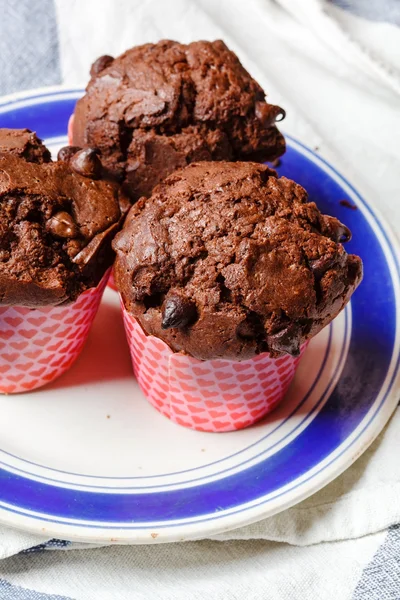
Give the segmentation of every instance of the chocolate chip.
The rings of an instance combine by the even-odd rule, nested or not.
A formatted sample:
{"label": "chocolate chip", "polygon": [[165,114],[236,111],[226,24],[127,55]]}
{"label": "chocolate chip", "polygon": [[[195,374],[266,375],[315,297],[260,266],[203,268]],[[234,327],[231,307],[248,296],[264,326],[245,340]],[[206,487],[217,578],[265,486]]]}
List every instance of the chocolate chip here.
{"label": "chocolate chip", "polygon": [[300,336],[301,332],[299,327],[294,324],[290,324],[285,328],[278,332],[267,337],[268,348],[272,354],[277,353],[286,353],[297,357],[300,353]]}
{"label": "chocolate chip", "polygon": [[101,176],[102,168],[101,162],[98,156],[99,150],[95,148],[88,148],[78,151],[72,158],[70,162],[71,168],[77,173],[85,177],[89,177],[93,179],[97,179]]}
{"label": "chocolate chip", "polygon": [[166,299],[162,308],[162,323],[161,325],[162,329],[179,328],[185,327],[193,323],[197,317],[197,312],[195,303],[181,295],[175,294],[171,294]]}
{"label": "chocolate chip", "polygon": [[282,121],[286,115],[285,111],[280,106],[270,105],[265,102],[257,101],[255,104],[255,115],[260,121],[264,127],[268,127],[273,126],[275,122]]}
{"label": "chocolate chip", "polygon": [[65,146],[60,149],[57,155],[57,160],[60,161],[69,162],[72,157],[79,151],[81,150],[81,148],[77,146]]}
{"label": "chocolate chip", "polygon": [[337,218],[325,215],[323,217],[323,223],[324,227],[322,232],[336,242],[344,243],[350,241],[352,237],[351,231],[344,224],[340,222]]}
{"label": "chocolate chip", "polygon": [[91,77],[95,77],[114,61],[113,57],[109,55],[105,55],[101,56],[93,63],[91,67],[90,72]]}
{"label": "chocolate chip", "polygon": [[340,243],[345,243],[351,240],[352,236],[351,232],[348,227],[347,228],[344,224],[340,224],[340,228],[339,226],[336,231],[337,239]]}
{"label": "chocolate chip", "polygon": [[64,211],[60,211],[51,217],[47,222],[47,229],[54,235],[61,238],[72,238],[76,237],[80,233],[71,215]]}
{"label": "chocolate chip", "polygon": [[111,241],[115,235],[119,228],[119,223],[114,223],[104,231],[94,236],[86,246],[73,258],[73,262],[83,269],[88,266],[90,267],[95,259],[98,265],[103,261],[102,253],[111,245]]}
{"label": "chocolate chip", "polygon": [[315,260],[309,261],[309,265],[314,275],[319,280],[325,273],[327,271],[335,264],[336,260],[336,254],[332,254],[327,256],[323,256]]}
{"label": "chocolate chip", "polygon": [[284,120],[286,116],[286,112],[283,108],[275,106],[274,108],[279,110],[276,110],[275,113],[275,122],[280,122]]}

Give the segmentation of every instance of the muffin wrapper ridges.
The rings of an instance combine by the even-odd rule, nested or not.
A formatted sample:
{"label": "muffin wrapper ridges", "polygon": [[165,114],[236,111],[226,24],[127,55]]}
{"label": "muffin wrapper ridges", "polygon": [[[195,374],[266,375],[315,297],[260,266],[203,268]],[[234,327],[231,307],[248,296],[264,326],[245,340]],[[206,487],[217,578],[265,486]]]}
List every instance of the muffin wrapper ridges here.
{"label": "muffin wrapper ridges", "polygon": [[68,141],[68,145],[73,145],[73,136],[72,131],[74,115],[73,113],[69,118],[68,122],[67,133]]}
{"label": "muffin wrapper ridges", "polygon": [[[241,362],[222,360],[201,361],[189,356],[173,352],[166,343],[155,337],[146,335],[137,321],[122,306],[125,327],[135,374],[141,389],[151,404],[160,412],[181,425],[201,431],[216,432],[226,432],[250,426],[274,409],[282,400],[293,378],[300,358],[287,355],[274,360],[266,353]],[[302,355],[307,345],[303,344],[301,351]]]}
{"label": "muffin wrapper ridges", "polygon": [[113,271],[113,268],[110,273],[110,275],[108,281],[108,287],[115,291],[117,291],[117,288],[115,282]]}
{"label": "muffin wrapper ridges", "polygon": [[80,354],[99,306],[103,292],[109,276],[108,270],[96,288],[92,288],[82,293],[73,304],[58,307],[51,306],[34,309],[17,306],[0,307],[0,393],[7,394],[31,391],[49,383],[67,371]]}

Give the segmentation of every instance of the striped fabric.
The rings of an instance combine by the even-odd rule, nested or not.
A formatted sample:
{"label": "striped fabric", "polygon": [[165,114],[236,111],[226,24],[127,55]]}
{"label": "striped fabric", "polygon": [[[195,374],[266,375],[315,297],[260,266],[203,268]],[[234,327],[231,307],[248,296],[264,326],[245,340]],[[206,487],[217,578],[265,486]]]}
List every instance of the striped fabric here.
{"label": "striped fabric", "polygon": [[381,544],[373,558],[370,562],[364,569],[353,596],[353,600],[364,600],[367,598],[370,600],[397,600],[400,596],[400,525],[396,525],[389,528],[385,541]]}
{"label": "striped fabric", "polygon": [[400,3],[396,0],[332,0],[338,7],[342,8],[362,17],[376,21],[386,22],[400,25]]}
{"label": "striped fabric", "polygon": [[0,5],[1,14],[0,23],[0,59],[1,63],[0,82],[0,95],[35,87],[39,87],[61,83],[60,61],[55,6],[53,0],[42,0],[38,3],[27,0],[1,0]]}
{"label": "striped fabric", "polygon": [[7,600],[72,600],[72,599],[62,596],[37,592],[33,590],[27,589],[17,586],[13,586],[8,582],[0,579],[0,598],[7,598]]}

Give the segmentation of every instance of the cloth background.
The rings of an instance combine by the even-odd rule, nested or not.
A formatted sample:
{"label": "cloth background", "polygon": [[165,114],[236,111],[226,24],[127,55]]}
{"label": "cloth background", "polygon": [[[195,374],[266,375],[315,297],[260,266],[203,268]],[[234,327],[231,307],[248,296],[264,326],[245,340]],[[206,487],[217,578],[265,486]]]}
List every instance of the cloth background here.
{"label": "cloth background", "polygon": [[[181,41],[222,38],[239,56],[245,66],[264,87],[271,101],[285,107],[287,114],[283,129],[317,150],[351,181],[370,202],[377,206],[399,234],[400,230],[399,182],[400,178],[400,27],[400,3],[396,0],[323,1],[319,0],[151,0],[0,0],[0,94],[53,84],[85,85],[91,62],[101,54],[116,55],[132,45],[167,37]],[[400,599],[400,414],[398,409],[387,428],[369,450],[338,479],[306,501],[270,519],[207,540],[177,544],[95,549],[0,528],[0,599],[22,600],[63,599],[85,600],[152,599],[298,599]]]}

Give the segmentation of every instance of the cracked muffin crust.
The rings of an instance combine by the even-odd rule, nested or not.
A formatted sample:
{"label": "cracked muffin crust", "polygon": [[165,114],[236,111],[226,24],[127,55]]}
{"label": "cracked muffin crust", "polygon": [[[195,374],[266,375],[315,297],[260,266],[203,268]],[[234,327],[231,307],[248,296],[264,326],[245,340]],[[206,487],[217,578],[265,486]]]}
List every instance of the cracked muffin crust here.
{"label": "cracked muffin crust", "polygon": [[[88,169],[83,177],[74,162],[82,169],[88,160],[78,154],[73,155],[70,161],[42,162],[48,150],[39,144],[41,154],[34,154],[34,162],[29,162],[31,155],[20,154],[13,149],[0,155],[0,305],[17,305],[34,308],[41,306],[62,304],[74,301],[86,289],[96,286],[113,260],[111,241],[120,226],[121,215],[117,185],[88,176]],[[21,140],[27,130],[8,137]],[[89,156],[89,168],[93,163],[93,151]],[[101,176],[98,170],[95,177]]]}
{"label": "cracked muffin crust", "polygon": [[51,161],[51,156],[49,151],[43,143],[37,136],[36,133],[28,129],[18,129],[0,128],[0,154],[12,154],[24,159],[29,162],[40,163],[47,163]]}
{"label": "cracked muffin crust", "polygon": [[208,160],[274,160],[285,152],[285,141],[274,123],[285,116],[283,108],[266,103],[264,91],[243,67],[235,54],[221,41],[199,41],[186,45],[166,40],[158,43],[134,47],[115,59],[109,56],[100,57],[93,65],[85,96],[77,102],[72,129],[73,144],[83,147],[94,146],[101,150],[103,164],[110,175],[124,184],[133,201],[150,194],[154,186],[175,170],[195,161]]}
{"label": "cracked muffin crust", "polygon": [[285,353],[298,355],[301,344],[329,323],[343,308],[362,279],[362,263],[360,258],[346,253],[341,242],[351,239],[350,231],[334,217],[322,215],[301,186],[260,164],[245,162],[199,162],[175,172],[156,188],[149,199],[142,199],[131,209],[124,227],[112,243],[117,255],[114,269],[116,282],[127,310],[139,321],[145,332],[163,339],[174,351],[186,353],[202,360],[219,358],[242,360],[268,350],[274,358]]}

